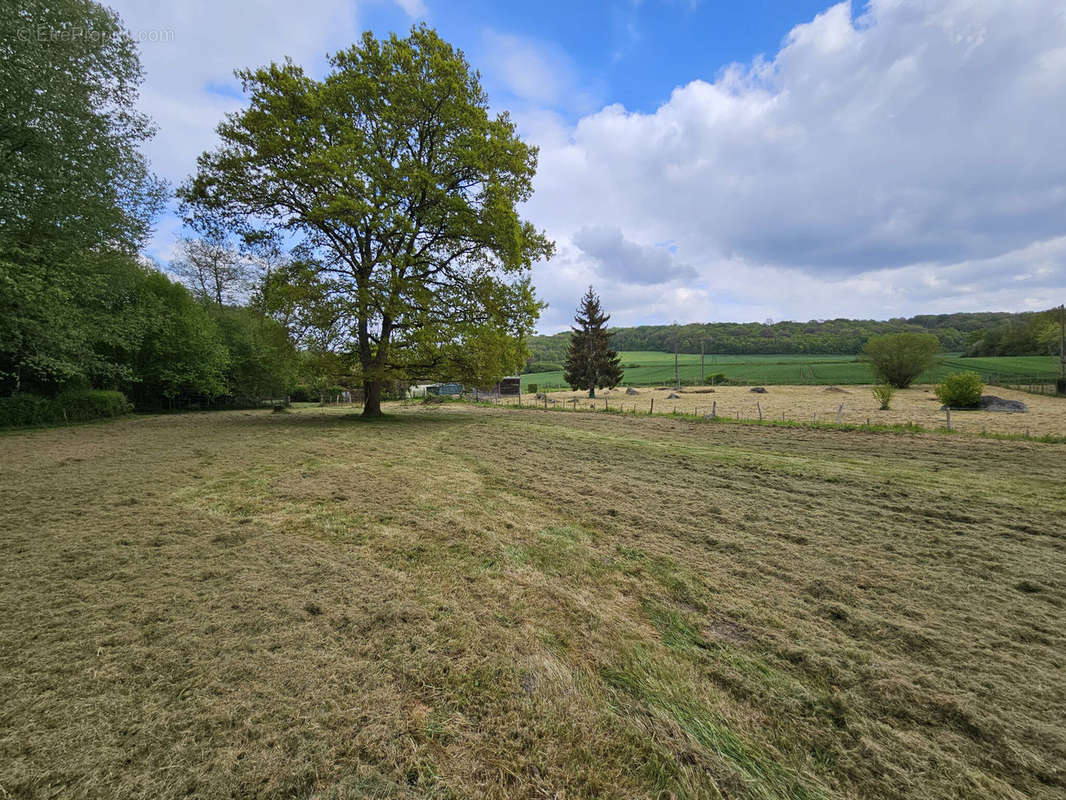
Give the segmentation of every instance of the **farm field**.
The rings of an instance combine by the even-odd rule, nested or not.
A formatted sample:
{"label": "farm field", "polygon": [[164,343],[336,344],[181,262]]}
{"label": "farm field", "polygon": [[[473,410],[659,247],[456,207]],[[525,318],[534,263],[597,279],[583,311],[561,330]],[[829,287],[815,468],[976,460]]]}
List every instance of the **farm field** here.
{"label": "farm field", "polygon": [[[731,380],[745,383],[807,385],[869,384],[875,381],[870,366],[855,356],[839,355],[788,355],[706,355],[704,370],[705,378],[720,372]],[[976,371],[989,381],[1005,381],[1012,377],[1020,381],[1033,377],[1053,380],[1059,373],[1059,360],[1051,356],[964,358],[947,354],[940,357],[936,365],[919,377],[919,383],[933,383],[956,371]],[[622,351],[621,355],[625,373],[625,383],[636,385],[668,384],[674,381],[674,355],[669,353],[641,351]],[[561,371],[522,374],[523,392],[532,383],[542,390],[567,388]],[[701,375],[699,354],[679,354],[679,376],[684,381],[699,383]]]}
{"label": "farm field", "polygon": [[[722,417],[749,420],[763,418],[769,420],[803,422],[837,422],[848,424],[896,425],[915,424],[931,430],[947,426],[946,416],[930,385],[917,385],[895,392],[888,411],[881,411],[869,385],[815,386],[792,386],[768,384],[766,394],[755,394],[746,386],[686,387],[679,392],[662,388],[639,388],[636,395],[629,395],[622,389],[598,390],[595,401],[589,400],[585,391],[558,391],[550,394],[553,407],[603,410],[608,409],[661,414],[679,413],[704,415],[713,412]],[[969,433],[992,433],[1041,436],[1066,436],[1066,398],[1035,394],[997,386],[986,386],[985,393],[1026,403],[1028,412],[952,411],[951,429]],[[535,396],[526,395],[521,402],[536,405]],[[672,400],[670,394],[680,394]]]}
{"label": "farm field", "polygon": [[722,425],[671,419],[450,405],[389,407],[386,419],[364,422],[344,408],[141,417],[104,424],[0,435],[0,796],[24,797],[757,798],[1060,798],[1066,795],[1066,576],[1066,446],[969,437]]}

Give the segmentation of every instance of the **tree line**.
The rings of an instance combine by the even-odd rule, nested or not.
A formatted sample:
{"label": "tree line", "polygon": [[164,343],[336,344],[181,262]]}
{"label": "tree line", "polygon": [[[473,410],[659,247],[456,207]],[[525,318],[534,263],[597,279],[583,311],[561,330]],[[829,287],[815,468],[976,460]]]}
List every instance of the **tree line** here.
{"label": "tree line", "polygon": [[[997,331],[1015,331],[1013,342],[1019,342],[1021,330],[1037,330],[1033,321],[1042,315],[1001,312],[981,312],[918,316],[880,321],[843,319],[754,323],[702,323],[612,328],[612,346],[622,351],[649,351],[697,354],[701,352],[720,354],[780,354],[859,355],[870,337],[900,333],[927,333],[936,337],[941,352],[960,352],[970,355],[997,355],[1048,354],[1047,326],[1039,326],[1043,338],[1032,336],[1010,352],[986,352],[988,342],[999,342]],[[571,333],[531,337],[529,344],[531,355],[525,369],[533,372],[560,364],[566,359]]]}
{"label": "tree line", "polygon": [[[93,2],[23,2],[0,19],[0,39],[7,51],[0,63],[0,270],[0,397],[20,397],[11,408],[86,408],[81,396],[96,389],[120,392],[141,407],[159,407],[195,397],[205,399],[284,396],[296,379],[298,356],[283,326],[232,293],[252,275],[233,253],[209,250],[202,240],[186,240],[178,267],[191,288],[173,279],[140,253],[169,194],[169,187],[152,173],[139,147],[155,134],[153,122],[135,108],[143,75],[136,46],[114,13]],[[214,258],[215,285],[190,280],[198,270],[205,280],[212,272],[204,255]],[[43,29],[61,33],[42,42],[23,33]],[[66,397],[65,404],[35,403],[31,398]],[[60,35],[81,28],[94,36]]]}
{"label": "tree line", "polygon": [[984,356],[1061,355],[1063,328],[1066,323],[1066,313],[1061,308],[1035,313],[1017,314],[1000,323],[978,332],[968,342],[964,355],[977,357]]}

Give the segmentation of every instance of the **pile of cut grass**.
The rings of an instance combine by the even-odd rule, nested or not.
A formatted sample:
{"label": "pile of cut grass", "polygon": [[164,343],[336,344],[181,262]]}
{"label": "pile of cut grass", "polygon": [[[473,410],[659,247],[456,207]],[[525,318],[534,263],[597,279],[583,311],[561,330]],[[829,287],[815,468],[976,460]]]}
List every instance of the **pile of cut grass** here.
{"label": "pile of cut grass", "polygon": [[701,425],[675,419],[537,413],[447,405],[404,409],[373,423],[335,409],[173,416],[0,437],[0,795],[47,797],[452,797],[1051,798],[1066,795],[1064,557],[1066,459],[1061,445],[807,429]]}

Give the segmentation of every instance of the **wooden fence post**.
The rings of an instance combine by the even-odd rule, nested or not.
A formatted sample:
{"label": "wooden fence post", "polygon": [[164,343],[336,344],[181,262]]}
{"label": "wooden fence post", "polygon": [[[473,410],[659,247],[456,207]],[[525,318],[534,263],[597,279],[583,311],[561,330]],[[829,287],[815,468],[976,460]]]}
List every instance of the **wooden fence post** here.
{"label": "wooden fence post", "polygon": [[717,418],[716,407],[716,401],[715,399],[712,403],[712,418],[716,419]]}
{"label": "wooden fence post", "polygon": [[763,419],[763,415],[760,402],[757,401],[757,408],[759,420],[762,421]]}
{"label": "wooden fence post", "polygon": [[952,430],[951,421],[951,409],[947,407],[946,411],[947,425],[947,430]]}
{"label": "wooden fence post", "polygon": [[842,413],[844,405],[845,404],[841,403],[838,408],[837,412],[837,416],[836,420],[837,424],[841,424],[842,420]]}
{"label": "wooden fence post", "polygon": [[649,414],[655,413],[654,412],[654,398],[652,398],[650,402],[650,407]]}

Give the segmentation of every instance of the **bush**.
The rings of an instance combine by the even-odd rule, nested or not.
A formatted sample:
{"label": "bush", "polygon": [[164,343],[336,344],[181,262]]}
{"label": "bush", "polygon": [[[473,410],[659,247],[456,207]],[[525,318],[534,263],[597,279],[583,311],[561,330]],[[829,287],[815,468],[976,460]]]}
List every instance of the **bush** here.
{"label": "bush", "polygon": [[529,383],[526,391],[529,393],[537,393],[539,390],[539,385],[536,383]]}
{"label": "bush", "polygon": [[67,391],[54,397],[45,397],[24,393],[0,399],[0,427],[17,427],[35,425],[54,425],[120,416],[131,411],[132,406],[121,392],[97,390]]}
{"label": "bush", "polygon": [[1056,381],[1056,393],[1062,395],[1066,395],[1066,378],[1057,378]]}
{"label": "bush", "polygon": [[883,384],[873,387],[872,391],[874,398],[880,403],[880,410],[889,410],[890,406],[890,402],[896,390],[891,384]]}
{"label": "bush", "polygon": [[979,405],[984,386],[981,376],[974,372],[961,372],[949,375],[944,381],[935,387],[935,395],[945,406],[963,408],[972,408]]}
{"label": "bush", "polygon": [[295,385],[291,394],[291,400],[294,402],[317,402],[320,400],[318,390],[309,384],[303,383]]}
{"label": "bush", "polygon": [[727,379],[726,375],[723,373],[717,373],[710,376],[710,385],[717,385],[725,383]]}
{"label": "bush", "polygon": [[863,347],[863,352],[880,380],[897,388],[907,388],[918,375],[933,365],[940,342],[934,334],[898,333],[871,337]]}

